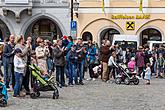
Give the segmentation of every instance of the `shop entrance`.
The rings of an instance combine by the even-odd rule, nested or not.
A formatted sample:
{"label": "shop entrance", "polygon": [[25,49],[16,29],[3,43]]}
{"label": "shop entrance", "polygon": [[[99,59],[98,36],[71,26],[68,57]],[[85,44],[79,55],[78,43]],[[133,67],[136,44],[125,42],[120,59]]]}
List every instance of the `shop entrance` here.
{"label": "shop entrance", "polygon": [[40,18],[40,19],[36,21],[29,25],[29,26],[25,34],[25,38],[29,36],[31,36],[35,39],[38,37],[43,37],[41,38],[47,39],[51,41],[55,40],[62,37],[63,36],[61,31],[59,27],[56,23],[51,20],[47,18]]}
{"label": "shop entrance", "polygon": [[[100,39],[102,39],[99,41],[105,40],[109,40],[112,44],[113,39],[113,35],[118,34],[119,34],[121,33],[117,30],[113,28],[108,28],[104,30],[103,30],[100,35]],[[100,43],[101,45],[101,42]]]}
{"label": "shop entrance", "polygon": [[148,28],[144,30],[143,30],[140,35],[141,41],[140,40],[141,44],[142,45],[144,46],[146,43],[147,45],[147,41],[162,41],[162,35],[160,31],[154,28]]}

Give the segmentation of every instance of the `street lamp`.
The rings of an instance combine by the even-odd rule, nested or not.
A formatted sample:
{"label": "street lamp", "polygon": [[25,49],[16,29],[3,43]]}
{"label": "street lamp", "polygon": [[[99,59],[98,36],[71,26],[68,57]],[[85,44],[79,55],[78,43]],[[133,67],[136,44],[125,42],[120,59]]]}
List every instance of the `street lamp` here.
{"label": "street lamp", "polygon": [[75,1],[73,4],[74,11],[76,15],[77,19],[78,18],[78,14],[79,2],[76,0]]}

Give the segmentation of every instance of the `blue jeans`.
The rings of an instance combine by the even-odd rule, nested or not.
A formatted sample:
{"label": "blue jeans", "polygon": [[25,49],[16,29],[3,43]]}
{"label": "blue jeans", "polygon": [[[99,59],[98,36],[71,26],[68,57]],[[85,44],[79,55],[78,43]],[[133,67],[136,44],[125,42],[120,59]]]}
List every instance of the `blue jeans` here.
{"label": "blue jeans", "polygon": [[78,62],[77,67],[78,71],[77,69],[80,79],[79,82],[82,82],[83,80],[83,75],[84,77],[83,73],[84,75],[84,70],[85,60],[80,61],[82,62]]}
{"label": "blue jeans", "polygon": [[64,71],[64,66],[56,66],[56,81],[63,86],[65,85]]}
{"label": "blue jeans", "polygon": [[66,62],[65,68],[65,72],[67,79],[69,76],[69,63],[71,62],[67,61]]}
{"label": "blue jeans", "polygon": [[14,88],[14,95],[19,95],[22,83],[23,78],[23,74],[21,73],[15,72],[15,83],[16,81]]}
{"label": "blue jeans", "polygon": [[73,78],[76,84],[77,82],[77,78],[78,80],[77,75],[77,67],[75,66],[78,66],[74,63],[71,63],[70,61],[69,66],[69,84],[73,84]]}
{"label": "blue jeans", "polygon": [[48,58],[47,61],[48,68],[49,72],[48,70],[49,73],[53,68],[53,62],[51,58]]}
{"label": "blue jeans", "polygon": [[9,88],[9,84],[13,83],[12,82],[12,64],[10,64],[6,62],[3,63],[4,69],[4,81],[7,88]]}

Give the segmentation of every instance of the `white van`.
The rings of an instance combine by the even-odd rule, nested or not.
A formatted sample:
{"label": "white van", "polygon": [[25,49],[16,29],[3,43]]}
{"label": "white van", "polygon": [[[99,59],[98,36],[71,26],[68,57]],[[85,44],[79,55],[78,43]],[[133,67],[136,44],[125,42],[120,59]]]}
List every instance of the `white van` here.
{"label": "white van", "polygon": [[121,45],[122,49],[126,50],[124,49],[128,48],[133,48],[137,49],[140,44],[140,40],[138,36],[136,35],[114,35],[113,38],[112,45],[114,45],[116,43],[120,45]]}
{"label": "white van", "polygon": [[148,41],[147,43],[151,51],[152,49],[152,48],[156,46],[157,47],[159,48],[162,44],[165,48],[165,41]]}

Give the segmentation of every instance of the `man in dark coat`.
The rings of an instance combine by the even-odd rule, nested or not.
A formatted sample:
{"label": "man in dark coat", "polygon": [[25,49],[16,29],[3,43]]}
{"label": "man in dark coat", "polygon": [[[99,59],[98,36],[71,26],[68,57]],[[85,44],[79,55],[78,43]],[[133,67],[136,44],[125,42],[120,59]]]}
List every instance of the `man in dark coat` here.
{"label": "man in dark coat", "polygon": [[106,41],[105,45],[103,45],[100,49],[100,56],[101,58],[100,59],[102,63],[103,67],[102,80],[102,81],[106,82],[109,78],[108,77],[108,61],[111,53],[110,48],[110,41]]}
{"label": "man in dark coat", "polygon": [[57,42],[57,44],[53,51],[53,55],[56,69],[56,81],[61,85],[59,86],[63,86],[66,87],[64,75],[65,60],[64,48],[60,47],[62,46],[62,40],[58,39]]}
{"label": "man in dark coat", "polygon": [[11,88],[9,86],[10,82],[12,82],[12,86],[14,87],[15,80],[14,73],[14,65],[13,61],[14,57],[14,51],[15,43],[14,45],[15,37],[14,35],[10,35],[9,41],[6,45],[5,43],[3,54],[3,59],[4,73],[4,81],[7,88]]}

